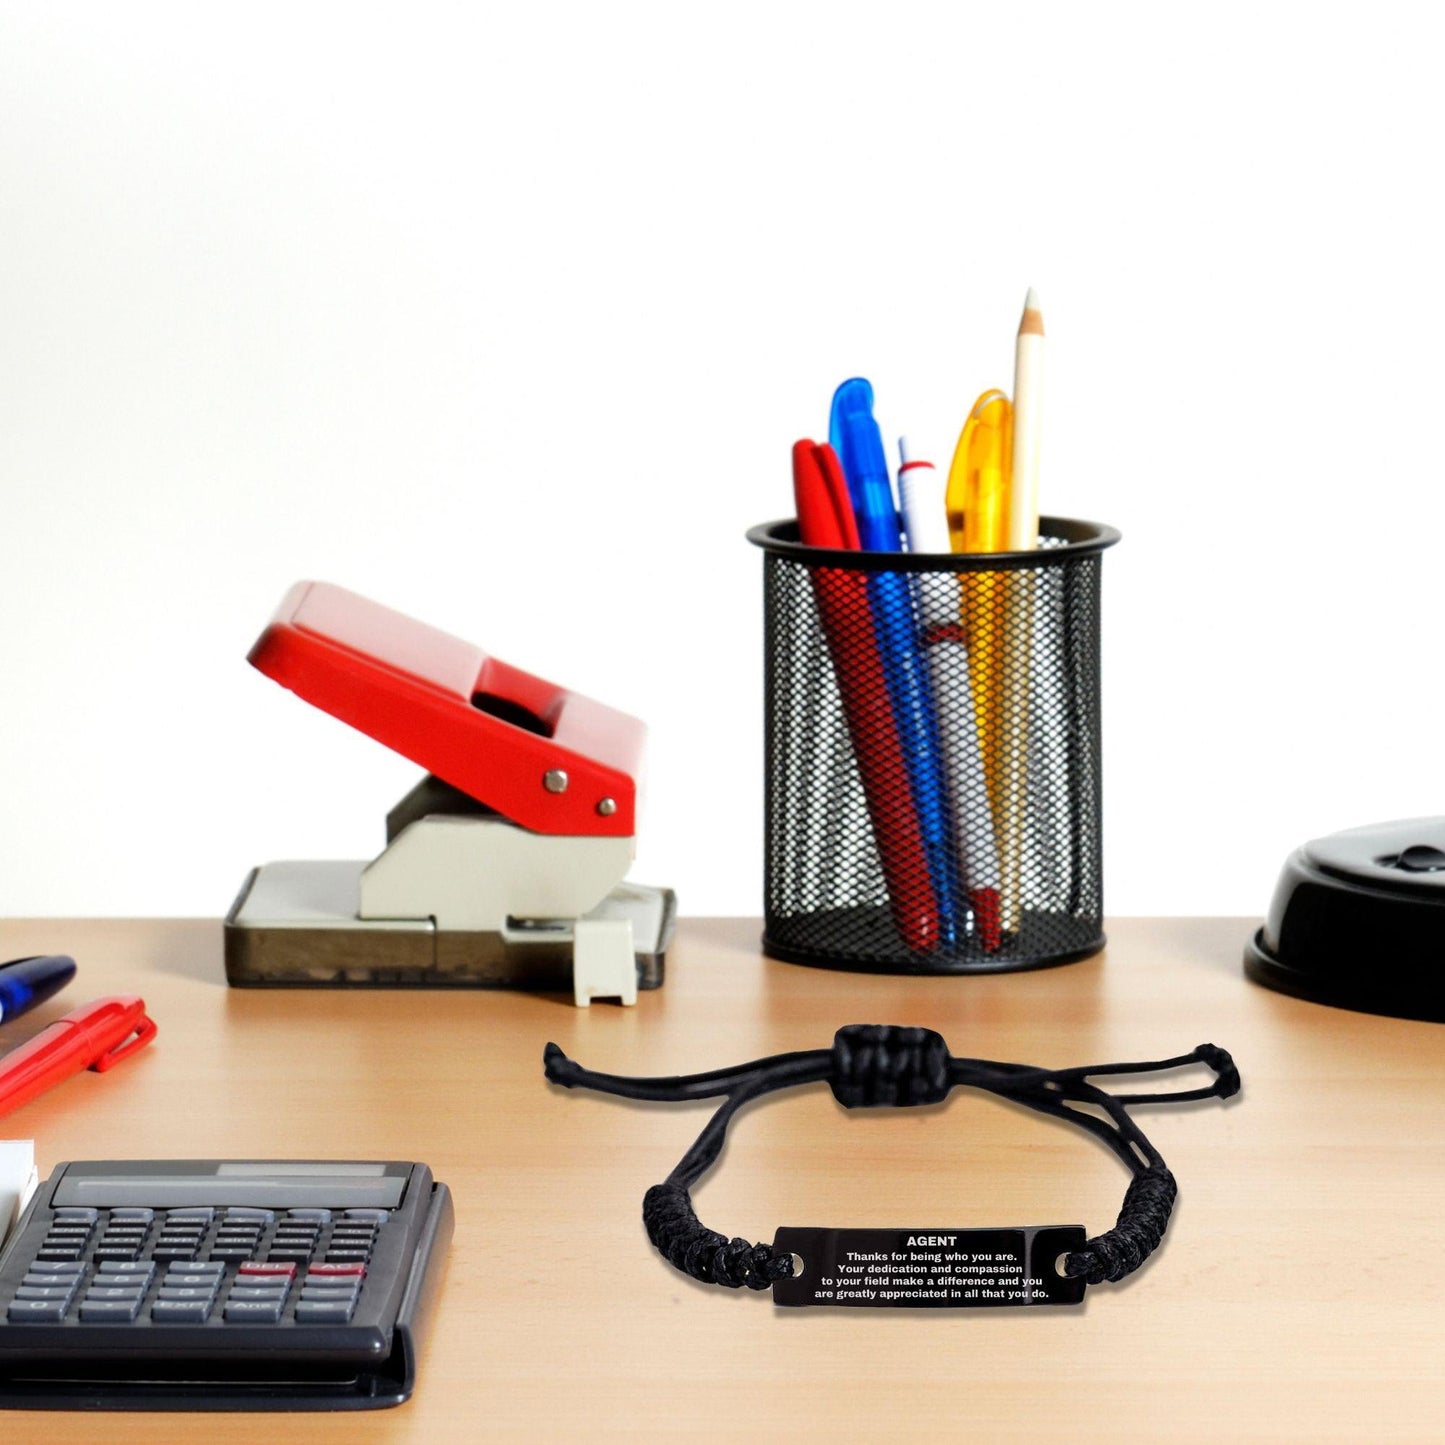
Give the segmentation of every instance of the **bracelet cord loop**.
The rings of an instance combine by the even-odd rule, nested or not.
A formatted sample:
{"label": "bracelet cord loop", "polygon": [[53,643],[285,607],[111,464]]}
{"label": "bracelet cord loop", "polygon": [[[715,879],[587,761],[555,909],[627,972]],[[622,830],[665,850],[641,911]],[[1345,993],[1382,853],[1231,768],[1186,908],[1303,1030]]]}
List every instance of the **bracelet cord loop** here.
{"label": "bracelet cord loop", "polygon": [[[951,1056],[943,1037],[931,1029],[904,1026],[852,1025],[838,1030],[831,1049],[780,1054],[733,1068],[670,1078],[630,1078],[584,1070],[551,1042],[544,1051],[544,1072],[550,1082],[636,1099],[679,1102],[723,1095],[725,1100],[667,1180],[647,1190],[642,1213],[649,1239],[673,1266],[700,1282],[762,1290],[794,1273],[791,1255],[777,1253],[768,1245],[725,1236],[702,1225],[693,1207],[689,1188],[718,1159],[732,1115],[750,1101],[784,1088],[825,1080],[843,1107],[905,1107],[940,1103],[956,1085],[975,1087],[1088,1129],[1116,1154],[1133,1174],[1114,1227],[1064,1257],[1063,1275],[1093,1284],[1120,1281],[1139,1268],[1162,1241],[1177,1194],[1177,1183],[1164,1161],[1127,1111],[1131,1105],[1229,1098],[1241,1090],[1240,1074],[1227,1051],[1208,1043],[1173,1059],[1057,1070]],[[1203,1063],[1216,1075],[1212,1084],[1190,1090],[1131,1095],[1111,1094],[1088,1080],[1107,1075],[1161,1072]]]}

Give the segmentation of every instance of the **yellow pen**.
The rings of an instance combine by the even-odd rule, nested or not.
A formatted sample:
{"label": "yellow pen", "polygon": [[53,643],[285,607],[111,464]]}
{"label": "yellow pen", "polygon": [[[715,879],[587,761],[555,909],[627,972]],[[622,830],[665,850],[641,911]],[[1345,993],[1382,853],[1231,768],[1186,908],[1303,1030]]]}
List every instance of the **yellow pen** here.
{"label": "yellow pen", "polygon": [[[970,682],[988,798],[1000,865],[1001,933],[1017,934],[1021,923],[1022,844],[1023,840],[1026,700],[1021,671],[1027,667],[1027,645],[1020,649],[1017,631],[1021,609],[1015,590],[1025,574],[981,572],[961,575],[961,619],[968,648]],[[946,501],[953,550],[970,554],[1010,551],[1014,410],[1007,396],[996,388],[979,396],[962,431],[950,469]]]}
{"label": "yellow pen", "polygon": [[[1007,805],[1002,701],[1007,623],[1007,578],[1005,574],[969,573],[960,575],[960,613],[968,657],[968,673],[983,773],[983,795],[958,802],[975,826],[983,826],[995,841],[988,851],[998,869],[1007,835],[1003,824]],[[1004,393],[992,389],[979,396],[963,428],[950,468],[946,499],[951,548],[957,552],[983,553],[1007,550],[1012,407]],[[976,942],[988,953],[1000,947],[1008,913],[1006,881],[995,872],[1002,910],[976,921]]]}
{"label": "yellow pen", "polygon": [[1008,549],[1009,487],[1012,440],[1012,408],[1005,394],[995,388],[979,396],[963,428],[950,467],[946,496],[951,545],[956,553],[996,552]]}

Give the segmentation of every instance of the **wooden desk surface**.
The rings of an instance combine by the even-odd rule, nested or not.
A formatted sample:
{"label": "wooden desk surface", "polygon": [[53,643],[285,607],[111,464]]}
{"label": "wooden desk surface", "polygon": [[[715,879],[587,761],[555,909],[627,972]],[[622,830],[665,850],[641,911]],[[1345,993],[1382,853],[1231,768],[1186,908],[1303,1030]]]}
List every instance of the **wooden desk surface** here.
{"label": "wooden desk surface", "polygon": [[[500,993],[231,991],[223,984],[217,923],[136,921],[0,922],[0,959],[41,951],[72,951],[83,972],[67,994],[4,1030],[7,1048],[89,995],[140,990],[162,1028],[155,1045],[111,1074],[74,1079],[6,1120],[7,1135],[35,1137],[42,1176],[65,1157],[276,1156],[418,1158],[454,1188],[458,1230],[416,1398],[399,1410],[286,1418],[235,1416],[4,1416],[9,1438],[55,1441],[357,1441],[872,1438],[1108,1440],[1439,1440],[1445,1430],[1445,1309],[1431,1276],[1445,1191],[1445,1028],[1322,1009],[1250,986],[1239,972],[1245,920],[1115,920],[1107,954],[1079,965],[1009,977],[923,980],[816,972],[762,959],[751,920],[692,921],[681,926],[665,987],[630,1009]],[[1180,1180],[1181,1198],[1162,1251],[1127,1284],[1092,1288],[1082,1309],[999,1311],[781,1311],[764,1296],[693,1285],[652,1252],[638,1217],[644,1189],[663,1178],[701,1127],[712,1105],[637,1105],[544,1085],[540,1052],[550,1038],[587,1066],[641,1075],[691,1072],[788,1049],[822,1047],[850,1021],[937,1027],[955,1052],[1057,1066],[1167,1056],[1211,1040],[1233,1051],[1245,1082],[1237,1101],[1145,1110],[1142,1122]],[[1082,1222],[1094,1234],[1113,1223],[1127,1179],[1122,1167],[1083,1132],[964,1090],[939,1109],[844,1112],[821,1084],[765,1103],[739,1117],[720,1168],[696,1191],[703,1222],[726,1233],[769,1240],[777,1224],[930,1227]]]}

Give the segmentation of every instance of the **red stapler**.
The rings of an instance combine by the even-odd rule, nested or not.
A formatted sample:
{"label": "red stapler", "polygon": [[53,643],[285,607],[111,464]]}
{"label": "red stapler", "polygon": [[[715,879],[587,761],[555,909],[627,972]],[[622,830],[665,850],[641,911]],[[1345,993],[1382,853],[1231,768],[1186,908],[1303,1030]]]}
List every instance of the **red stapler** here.
{"label": "red stapler", "polygon": [[659,987],[676,914],[673,892],[623,881],[634,856],[637,792],[645,730],[638,720],[491,658],[478,648],[333,585],[303,581],[292,588],[248,656],[252,665],[306,700],[420,765],[428,773],[387,816],[387,848],[373,861],[274,862],[252,871],[225,922],[225,969],[232,985],[457,985],[571,989],[579,1006],[603,996],[634,1004],[638,988]]}

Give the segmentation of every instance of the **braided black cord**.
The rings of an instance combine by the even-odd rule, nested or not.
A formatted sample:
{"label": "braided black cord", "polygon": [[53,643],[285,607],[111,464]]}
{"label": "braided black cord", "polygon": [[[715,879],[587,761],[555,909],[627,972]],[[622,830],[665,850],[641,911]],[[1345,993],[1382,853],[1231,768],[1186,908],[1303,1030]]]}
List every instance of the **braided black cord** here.
{"label": "braided black cord", "polygon": [[1162,1241],[1177,1194],[1176,1181],[1169,1169],[1149,1167],[1131,1181],[1114,1228],[1085,1242],[1084,1249],[1065,1255],[1063,1274],[1067,1277],[1083,1277],[1087,1283],[1118,1282],[1137,1269]]}
{"label": "braided black cord", "polygon": [[650,1240],[672,1265],[695,1279],[732,1288],[767,1289],[776,1280],[793,1276],[792,1255],[776,1255],[769,1245],[752,1243],[741,1238],[729,1239],[701,1224],[695,1212],[686,1185],[671,1181],[651,1187],[643,1199],[643,1220]]}
{"label": "braided black cord", "polygon": [[[1064,1274],[1090,1283],[1117,1282],[1138,1268],[1162,1241],[1177,1193],[1177,1184],[1162,1158],[1127,1112],[1127,1105],[1229,1097],[1240,1090],[1239,1074],[1227,1052],[1211,1044],[1198,1045],[1190,1054],[1138,1064],[1116,1064],[1052,1071],[1017,1064],[951,1057],[942,1036],[928,1029],[856,1024],[837,1031],[832,1049],[786,1053],[735,1068],[673,1078],[633,1079],[584,1070],[550,1042],[544,1052],[544,1070],[550,1082],[642,1099],[680,1100],[725,1096],[724,1102],[665,1182],[648,1190],[642,1212],[649,1239],[676,1268],[703,1282],[759,1290],[793,1274],[792,1256],[775,1254],[770,1246],[727,1237],[702,1226],[693,1208],[688,1189],[719,1156],[731,1118],[745,1103],[782,1088],[825,1079],[843,1107],[907,1106],[940,1103],[955,1085],[975,1086],[1087,1129],[1108,1146],[1134,1174],[1115,1226],[1065,1257]],[[1217,1075],[1212,1085],[1173,1093],[1113,1095],[1088,1082],[1091,1076],[1159,1072],[1203,1062]],[[1097,1105],[1108,1119],[1073,1105]]]}

